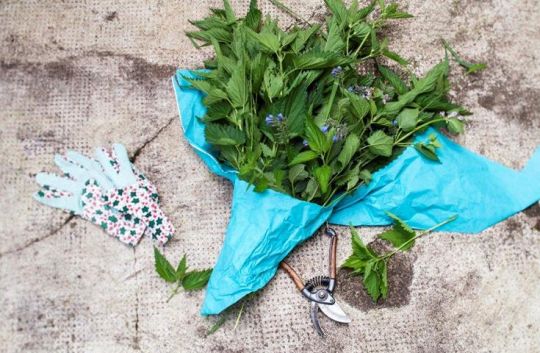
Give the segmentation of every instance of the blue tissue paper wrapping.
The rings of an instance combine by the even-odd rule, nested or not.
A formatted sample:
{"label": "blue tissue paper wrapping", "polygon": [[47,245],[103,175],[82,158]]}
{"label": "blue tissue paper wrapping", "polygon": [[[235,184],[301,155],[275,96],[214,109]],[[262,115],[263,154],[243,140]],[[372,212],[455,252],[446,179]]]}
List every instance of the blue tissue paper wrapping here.
{"label": "blue tissue paper wrapping", "polygon": [[190,70],[179,70],[172,79],[185,137],[212,172],[230,180],[234,186],[231,215],[223,246],[211,276],[201,312],[204,315],[218,314],[244,296],[265,286],[274,275],[279,264],[295,246],[311,236],[326,220],[333,224],[361,226],[384,225],[392,223],[385,211],[392,212],[417,229],[426,229],[456,214],[458,219],[445,225],[441,230],[471,233],[479,232],[540,200],[540,147],[522,171],[515,171],[476,154],[451,141],[431,128],[415,138],[419,141],[426,140],[430,134],[435,134],[442,145],[437,151],[441,164],[424,158],[412,147],[406,148],[400,156],[386,166],[374,173],[370,183],[361,187],[332,206],[325,207],[299,200],[272,190],[256,193],[251,186],[237,177],[236,171],[219,163],[204,136],[204,125],[198,118],[204,116],[206,109],[202,103],[203,94],[192,88],[183,77],[194,77]]}

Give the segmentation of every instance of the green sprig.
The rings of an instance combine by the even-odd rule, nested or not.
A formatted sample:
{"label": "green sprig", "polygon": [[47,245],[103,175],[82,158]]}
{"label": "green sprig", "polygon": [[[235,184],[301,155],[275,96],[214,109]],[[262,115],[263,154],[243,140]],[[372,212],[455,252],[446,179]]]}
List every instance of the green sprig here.
{"label": "green sprig", "polygon": [[174,283],[175,285],[170,295],[167,300],[168,303],[182,288],[187,291],[199,290],[205,287],[210,277],[212,271],[211,269],[187,271],[188,268],[186,256],[184,255],[175,269],[165,257],[155,246],[154,248],[155,270],[162,279],[169,283]]}
{"label": "green sprig", "polygon": [[439,228],[455,220],[458,216],[452,216],[428,229],[417,234],[414,230],[398,217],[390,213],[386,213],[394,220],[394,226],[378,235],[379,238],[388,242],[395,248],[391,251],[381,254],[369,246],[364,245],[355,228],[351,228],[351,235],[352,253],[345,261],[341,267],[351,269],[354,275],[362,276],[365,289],[375,303],[380,298],[386,299],[388,294],[388,262],[392,256],[401,251],[407,251],[412,247],[418,238],[422,237]]}

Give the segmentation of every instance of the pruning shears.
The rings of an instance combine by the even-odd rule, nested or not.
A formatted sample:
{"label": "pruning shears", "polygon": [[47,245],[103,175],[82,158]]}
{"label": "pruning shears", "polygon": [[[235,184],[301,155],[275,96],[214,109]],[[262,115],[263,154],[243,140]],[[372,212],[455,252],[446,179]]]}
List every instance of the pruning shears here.
{"label": "pruning shears", "polygon": [[336,286],[336,265],[337,233],[331,228],[326,228],[324,233],[331,238],[329,257],[329,276],[317,276],[305,282],[289,264],[284,261],[280,262],[280,267],[288,273],[295,285],[302,294],[310,303],[311,310],[310,317],[316,331],[321,336],[326,336],[320,325],[318,315],[319,309],[329,318],[337,322],[347,324],[351,322],[351,320],[338,304],[333,295],[334,290]]}

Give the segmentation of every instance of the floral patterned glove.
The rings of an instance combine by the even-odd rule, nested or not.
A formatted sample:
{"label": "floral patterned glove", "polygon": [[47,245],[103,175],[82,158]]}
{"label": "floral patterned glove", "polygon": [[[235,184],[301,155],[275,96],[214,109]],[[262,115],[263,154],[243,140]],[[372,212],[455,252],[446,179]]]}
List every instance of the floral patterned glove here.
{"label": "floral patterned glove", "polygon": [[[37,201],[49,206],[62,209],[80,216],[84,219],[89,221],[99,226],[109,234],[124,243],[133,246],[137,244],[144,233],[146,226],[141,222],[126,214],[121,213],[111,208],[102,198],[102,189],[99,185],[97,179],[77,179],[75,175],[70,175],[71,178],[65,177],[60,177],[53,174],[43,173],[39,173],[36,177],[36,181],[41,185],[41,189],[33,195]],[[98,177],[102,182],[107,183],[106,179],[103,175]]]}
{"label": "floral patterned glove", "polygon": [[97,148],[95,155],[108,179],[112,181],[114,188],[108,190],[104,195],[104,199],[110,207],[140,219],[147,227],[147,233],[160,244],[165,244],[173,235],[175,231],[174,227],[159,206],[156,188],[151,182],[135,170],[129,160],[127,152],[124,146],[120,144],[114,144],[111,152],[103,148]]}

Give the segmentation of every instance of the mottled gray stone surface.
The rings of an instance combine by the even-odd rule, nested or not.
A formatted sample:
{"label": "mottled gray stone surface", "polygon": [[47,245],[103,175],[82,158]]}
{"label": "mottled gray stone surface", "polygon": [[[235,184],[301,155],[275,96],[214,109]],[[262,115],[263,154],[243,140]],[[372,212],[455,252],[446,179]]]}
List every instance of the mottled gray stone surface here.
{"label": "mottled gray stone surface", "polygon": [[[219,1],[0,1],[0,257],[0,352],[168,352],[476,352],[540,352],[540,209],[538,205],[476,236],[438,233],[422,239],[411,252],[397,257],[392,267],[390,297],[385,305],[375,306],[367,300],[356,281],[343,272],[337,296],[354,321],[346,328],[323,319],[322,325],[333,332],[325,341],[318,338],[310,326],[307,305],[281,271],[264,290],[246,305],[244,315],[235,330],[234,318],[207,339],[204,334],[213,321],[197,315],[204,293],[180,294],[166,304],[169,288],[154,274],[151,243],[146,239],[132,251],[88,223],[32,201],[30,194],[37,189],[32,177],[41,170],[52,170],[52,155],[70,148],[90,153],[93,147],[117,141],[126,144],[137,165],[159,186],[164,208],[177,227],[177,235],[165,250],[168,257],[176,259],[186,252],[193,267],[212,266],[217,256],[228,219],[231,188],[227,182],[210,174],[183,139],[169,78],[177,67],[195,68],[207,54],[194,49],[182,33],[189,28],[188,20],[201,17]],[[521,168],[540,141],[540,116],[537,105],[540,91],[540,4],[537,0],[505,1],[501,0],[461,1],[414,0],[402,2],[417,18],[404,22],[392,31],[393,47],[412,59],[419,73],[443,56],[438,38],[448,38],[468,59],[488,61],[489,69],[479,76],[466,78],[455,68],[455,97],[473,110],[466,133],[457,140],[473,150],[514,168]],[[295,250],[289,261],[308,277],[325,269],[327,241],[317,236]],[[321,0],[287,0],[288,4],[306,16],[322,14]],[[349,254],[348,231],[340,227],[339,262]],[[369,242],[379,229],[360,229]],[[289,21],[265,1],[260,7]],[[235,0],[234,7],[245,12],[248,0]]]}

